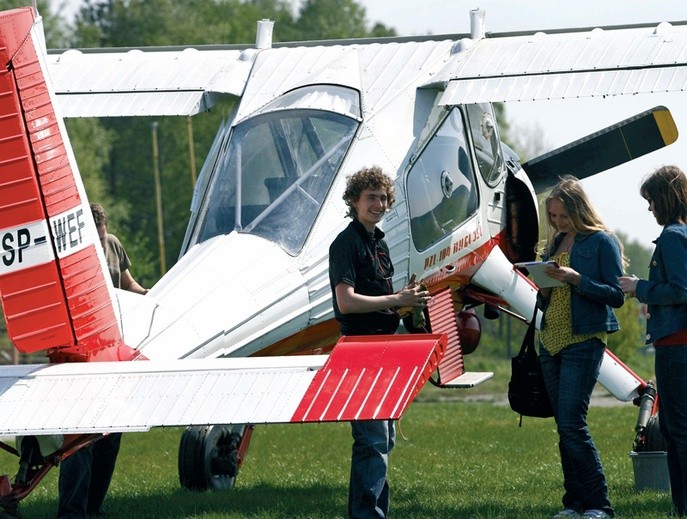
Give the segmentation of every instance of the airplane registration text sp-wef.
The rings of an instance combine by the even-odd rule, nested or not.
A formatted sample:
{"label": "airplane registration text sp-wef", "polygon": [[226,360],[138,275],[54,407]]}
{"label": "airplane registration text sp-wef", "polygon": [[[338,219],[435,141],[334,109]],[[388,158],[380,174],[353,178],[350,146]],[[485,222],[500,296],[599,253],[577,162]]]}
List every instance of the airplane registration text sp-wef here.
{"label": "airplane registration text sp-wef", "polygon": [[[5,230],[0,238],[1,256],[0,273],[6,273],[35,266],[54,259],[53,250],[48,244],[49,229],[44,220],[27,225]],[[83,207],[54,216],[49,221],[55,248],[60,258],[74,251],[81,249],[92,242],[86,235]]]}

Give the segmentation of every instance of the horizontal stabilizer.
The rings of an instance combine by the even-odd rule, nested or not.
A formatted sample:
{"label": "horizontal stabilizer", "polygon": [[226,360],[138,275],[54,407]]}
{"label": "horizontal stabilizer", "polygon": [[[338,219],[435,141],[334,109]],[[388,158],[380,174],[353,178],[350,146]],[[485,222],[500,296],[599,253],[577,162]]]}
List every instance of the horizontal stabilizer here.
{"label": "horizontal stabilizer", "polygon": [[660,149],[675,142],[678,136],[677,127],[669,110],[662,106],[658,106],[529,161],[522,165],[531,181],[536,192],[541,193],[555,185],[561,176],[569,174],[581,179],[591,176]]}
{"label": "horizontal stabilizer", "polygon": [[69,363],[56,365],[0,366],[0,436],[138,431],[146,431],[153,427],[216,424],[314,422],[399,418],[427,380],[441,358],[445,347],[445,336],[421,334],[342,338],[329,356],[262,357],[152,361]]}

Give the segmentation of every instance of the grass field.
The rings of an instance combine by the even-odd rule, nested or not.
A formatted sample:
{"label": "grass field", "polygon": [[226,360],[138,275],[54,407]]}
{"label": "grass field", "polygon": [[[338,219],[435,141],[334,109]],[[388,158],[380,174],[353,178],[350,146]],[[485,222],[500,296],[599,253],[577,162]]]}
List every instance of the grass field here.
{"label": "grass field", "polygon": [[[392,454],[389,475],[392,491],[392,516],[396,519],[547,518],[560,509],[561,474],[553,419],[526,419],[520,429],[517,416],[510,410],[500,394],[477,390],[485,402],[466,401],[473,390],[454,392],[427,387],[400,422],[397,445]],[[219,493],[194,493],[180,489],[177,472],[177,449],[181,433],[180,429],[160,429],[147,433],[125,434],[116,472],[106,505],[112,518],[238,518],[271,519],[296,518],[331,519],[345,517],[350,450],[350,425],[344,424],[257,426],[248,455],[233,490]],[[630,404],[618,406],[593,406],[588,420],[604,464],[618,517],[650,519],[666,516],[670,506],[669,493],[657,491],[636,492],[630,453],[638,410]],[[25,518],[46,518],[56,516],[57,471],[53,471],[19,507]],[[4,453],[0,457],[0,471],[14,475],[16,459]],[[485,386],[503,387],[503,378]]]}

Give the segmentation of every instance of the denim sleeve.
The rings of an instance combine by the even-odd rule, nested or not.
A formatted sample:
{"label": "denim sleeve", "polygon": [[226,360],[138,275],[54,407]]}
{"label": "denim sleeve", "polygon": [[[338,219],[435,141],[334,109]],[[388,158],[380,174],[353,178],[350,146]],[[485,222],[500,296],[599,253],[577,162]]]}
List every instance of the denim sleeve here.
{"label": "denim sleeve", "polygon": [[640,302],[657,305],[664,305],[687,304],[687,234],[666,228],[659,238],[650,269],[649,280],[639,280],[636,289],[636,295]]}
{"label": "denim sleeve", "polygon": [[580,283],[575,289],[579,295],[602,303],[614,308],[620,308],[624,302],[624,294],[617,279],[623,275],[622,260],[619,244],[614,236],[599,231],[597,262],[598,266],[596,270],[598,277],[589,275],[585,272],[580,271],[581,277]]}

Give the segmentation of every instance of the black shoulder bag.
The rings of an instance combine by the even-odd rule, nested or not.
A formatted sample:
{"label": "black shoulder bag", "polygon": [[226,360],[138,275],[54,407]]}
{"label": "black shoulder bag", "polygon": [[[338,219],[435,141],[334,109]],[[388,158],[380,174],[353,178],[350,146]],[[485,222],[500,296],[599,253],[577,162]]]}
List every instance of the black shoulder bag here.
{"label": "black shoulder bag", "polygon": [[553,416],[553,410],[546,389],[534,341],[536,318],[537,313],[535,308],[535,313],[529,325],[519,352],[512,360],[512,373],[508,388],[508,399],[512,410],[520,414],[520,427],[522,424],[522,416],[539,417],[544,418]]}

